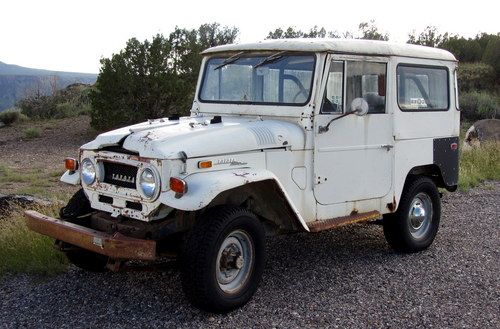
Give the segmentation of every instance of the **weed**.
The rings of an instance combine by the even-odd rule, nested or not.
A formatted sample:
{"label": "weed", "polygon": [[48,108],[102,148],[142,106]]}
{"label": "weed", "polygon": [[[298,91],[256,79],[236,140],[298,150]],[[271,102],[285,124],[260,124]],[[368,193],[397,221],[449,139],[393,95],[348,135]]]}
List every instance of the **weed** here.
{"label": "weed", "polygon": [[41,134],[39,129],[35,127],[31,127],[23,130],[23,135],[25,139],[32,139],[40,137]]}

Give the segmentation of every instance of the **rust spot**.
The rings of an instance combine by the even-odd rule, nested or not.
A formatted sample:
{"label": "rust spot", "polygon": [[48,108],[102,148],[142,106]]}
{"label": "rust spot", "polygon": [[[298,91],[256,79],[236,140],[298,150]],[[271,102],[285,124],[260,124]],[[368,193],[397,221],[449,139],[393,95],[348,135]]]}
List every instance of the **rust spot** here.
{"label": "rust spot", "polygon": [[358,210],[357,209],[353,209],[350,214],[350,216],[354,216],[354,215],[358,214]]}
{"label": "rust spot", "polygon": [[396,209],[396,204],[397,206],[395,196],[393,196],[393,201],[392,203],[388,203],[386,206],[389,210],[390,212],[394,212]]}
{"label": "rust spot", "polygon": [[113,234],[109,234],[47,216],[34,211],[25,211],[27,225],[31,230],[39,233],[100,254],[119,259],[129,259],[152,260],[156,260],[156,242],[152,240],[147,240],[128,237],[118,232]]}
{"label": "rust spot", "polygon": [[371,212],[353,214],[346,216],[338,217],[330,219],[324,220],[315,221],[308,224],[308,226],[311,232],[317,232],[337,227],[349,224],[355,223],[377,219],[381,217],[381,214],[377,211],[369,211]]}

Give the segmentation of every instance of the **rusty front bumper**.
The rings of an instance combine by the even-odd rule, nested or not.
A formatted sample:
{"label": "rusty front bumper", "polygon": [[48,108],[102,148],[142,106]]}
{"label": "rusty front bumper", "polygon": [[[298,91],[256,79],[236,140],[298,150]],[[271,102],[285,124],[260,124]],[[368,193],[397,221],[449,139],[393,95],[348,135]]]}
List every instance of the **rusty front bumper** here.
{"label": "rusty front bumper", "polygon": [[154,260],[156,257],[156,242],[151,240],[146,240],[127,237],[117,232],[112,235],[44,215],[35,211],[30,210],[25,212],[27,226],[32,230],[39,233],[87,250],[117,259],[127,259]]}

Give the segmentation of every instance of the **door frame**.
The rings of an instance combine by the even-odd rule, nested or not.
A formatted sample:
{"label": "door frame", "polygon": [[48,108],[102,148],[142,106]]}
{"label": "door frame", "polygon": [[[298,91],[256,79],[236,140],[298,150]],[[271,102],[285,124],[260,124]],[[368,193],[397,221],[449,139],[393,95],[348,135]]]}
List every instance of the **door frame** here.
{"label": "door frame", "polygon": [[[313,159],[313,172],[314,182],[313,193],[316,193],[316,187],[320,182],[322,178],[317,177],[317,167],[314,163],[317,158],[318,146],[317,142],[319,134],[319,126],[324,125],[330,120],[343,114],[348,110],[346,97],[347,93],[346,83],[347,77],[348,61],[361,61],[382,63],[386,63],[385,100],[385,113],[383,113],[389,122],[390,138],[388,138],[388,154],[391,165],[390,180],[388,189],[385,195],[376,197],[357,200],[339,201],[329,204],[321,204],[315,196],[318,207],[324,208],[334,206],[339,204],[354,203],[359,206],[365,199],[373,211],[374,204],[381,204],[373,201],[378,201],[388,197],[392,192],[394,188],[394,173],[395,169],[394,156],[394,143],[393,132],[394,128],[393,123],[393,103],[392,99],[394,95],[393,89],[394,85],[393,81],[391,57],[387,56],[368,56],[330,53],[326,57],[320,86],[317,90],[315,101],[317,105],[315,109]],[[321,114],[321,109],[323,102],[323,98],[326,91],[330,66],[333,61],[340,61],[344,62],[343,69],[343,79],[342,112]],[[381,145],[359,145],[350,148],[368,149],[379,148]],[[323,211],[318,211],[318,218],[325,217],[319,214]],[[381,115],[376,113],[369,114],[370,115]],[[342,216],[347,214],[336,214]],[[380,208],[377,205],[376,209]],[[346,149],[350,147],[346,146]]]}

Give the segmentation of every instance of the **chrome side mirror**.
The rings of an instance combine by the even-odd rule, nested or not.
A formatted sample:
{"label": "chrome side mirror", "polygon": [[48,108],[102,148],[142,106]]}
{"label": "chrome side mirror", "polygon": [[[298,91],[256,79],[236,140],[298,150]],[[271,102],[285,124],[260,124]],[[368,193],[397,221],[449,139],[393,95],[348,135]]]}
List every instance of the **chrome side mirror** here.
{"label": "chrome side mirror", "polygon": [[369,109],[369,106],[366,100],[362,98],[355,98],[351,103],[351,112],[354,113],[359,116],[363,116],[367,114]]}
{"label": "chrome side mirror", "polygon": [[355,114],[359,116],[363,116],[367,114],[369,109],[369,106],[367,102],[362,98],[355,98],[351,103],[351,110],[337,117],[330,120],[326,126],[319,126],[318,131],[319,134],[325,133],[325,132],[329,131],[329,127],[332,122],[352,114]]}

